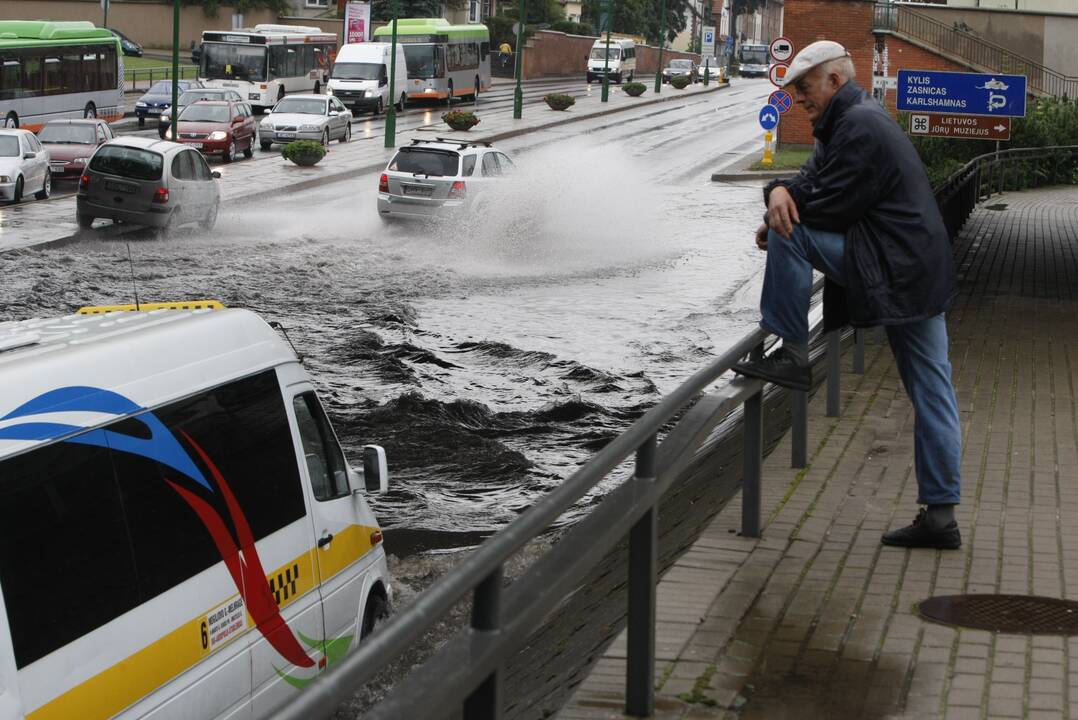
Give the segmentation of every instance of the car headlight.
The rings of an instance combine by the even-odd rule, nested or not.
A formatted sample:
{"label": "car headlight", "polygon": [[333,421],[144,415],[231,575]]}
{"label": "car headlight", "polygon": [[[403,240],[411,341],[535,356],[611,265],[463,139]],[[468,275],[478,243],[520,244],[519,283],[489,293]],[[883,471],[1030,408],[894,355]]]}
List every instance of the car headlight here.
{"label": "car headlight", "polygon": [[318,125],[310,124],[300,125],[299,129],[300,131],[309,132],[318,131],[321,127]]}
{"label": "car headlight", "polygon": [[136,107],[147,107],[147,103],[142,101],[137,101],[136,103]]}
{"label": "car headlight", "polygon": [[378,94],[378,90],[369,89],[365,91],[366,98],[367,97],[376,97]]}
{"label": "car headlight", "polygon": [[327,91],[327,95],[333,96],[334,94],[334,90],[332,87],[328,87],[326,93]]}
{"label": "car headlight", "polygon": [[215,131],[209,134],[208,139],[212,141],[218,141],[223,140],[227,138],[227,133],[223,131]]}
{"label": "car headlight", "polygon": [[84,165],[88,163],[90,159],[89,157],[78,157],[73,159],[73,163],[80,164]]}

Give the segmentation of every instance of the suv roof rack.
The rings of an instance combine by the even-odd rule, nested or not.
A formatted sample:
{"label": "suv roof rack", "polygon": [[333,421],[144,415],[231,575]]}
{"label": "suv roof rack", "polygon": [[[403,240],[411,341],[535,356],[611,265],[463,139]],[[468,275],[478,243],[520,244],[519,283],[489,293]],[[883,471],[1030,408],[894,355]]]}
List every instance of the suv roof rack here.
{"label": "suv roof rack", "polygon": [[488,148],[492,147],[491,141],[481,140],[466,140],[451,138],[436,137],[432,139],[428,138],[413,138],[411,144],[416,145],[421,143],[436,142],[447,144],[454,144],[459,146],[459,149],[464,149],[468,147],[474,147],[483,146]]}

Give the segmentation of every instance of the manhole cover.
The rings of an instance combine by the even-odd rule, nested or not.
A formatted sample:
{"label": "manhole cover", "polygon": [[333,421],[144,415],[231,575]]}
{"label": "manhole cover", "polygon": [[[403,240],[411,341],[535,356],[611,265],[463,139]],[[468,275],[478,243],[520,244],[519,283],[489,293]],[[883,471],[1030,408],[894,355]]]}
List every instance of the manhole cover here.
{"label": "manhole cover", "polygon": [[1078,602],[1038,596],[977,594],[979,595],[957,595],[933,597],[920,603],[919,612],[926,619],[950,625],[1006,633],[1068,635],[1078,635]]}

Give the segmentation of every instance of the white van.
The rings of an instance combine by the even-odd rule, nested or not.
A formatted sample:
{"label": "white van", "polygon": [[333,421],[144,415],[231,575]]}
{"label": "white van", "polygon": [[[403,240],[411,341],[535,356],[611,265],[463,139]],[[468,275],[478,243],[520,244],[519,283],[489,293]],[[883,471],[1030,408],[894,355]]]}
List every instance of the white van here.
{"label": "white van", "polygon": [[[624,80],[632,82],[635,74],[636,64],[635,42],[631,39],[610,38],[609,47],[609,62],[606,69],[611,80],[619,84]],[[606,56],[607,42],[605,38],[600,38],[594,43],[588,58],[586,72],[587,82],[602,81]]]}
{"label": "white van", "polygon": [[385,451],[366,446],[363,471],[349,468],[309,377],[289,345],[259,317],[245,310],[185,309],[206,303],[186,303],[138,312],[112,312],[0,323],[0,719],[121,718],[268,718],[327,667],[341,660],[386,612],[392,599],[381,532],[363,494],[386,490]]}
{"label": "white van", "polygon": [[[337,55],[328,80],[328,93],[335,96],[344,104],[355,110],[369,110],[379,115],[390,102],[391,44],[376,42],[346,44],[341,47]],[[407,80],[407,70],[403,45],[398,42],[396,50],[395,80],[393,86],[397,110],[403,110],[406,98]]]}

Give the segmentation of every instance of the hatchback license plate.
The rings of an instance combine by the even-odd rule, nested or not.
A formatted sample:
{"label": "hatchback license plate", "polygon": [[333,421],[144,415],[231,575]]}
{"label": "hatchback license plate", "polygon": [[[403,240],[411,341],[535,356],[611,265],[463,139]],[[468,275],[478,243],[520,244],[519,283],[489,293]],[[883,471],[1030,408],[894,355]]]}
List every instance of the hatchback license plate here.
{"label": "hatchback license plate", "polygon": [[127,184],[110,181],[105,181],[105,187],[110,190],[130,194],[135,193],[135,187]]}
{"label": "hatchback license plate", "polygon": [[186,143],[193,147],[193,148],[201,150],[203,146],[203,143],[199,142],[194,142],[190,143]]}
{"label": "hatchback license plate", "polygon": [[404,195],[428,197],[432,195],[433,188],[425,186],[405,185],[402,186]]}
{"label": "hatchback license plate", "polygon": [[283,139],[293,139],[297,136],[295,132],[278,132],[276,137]]}
{"label": "hatchback license plate", "polygon": [[55,173],[57,172],[61,173],[65,171],[66,167],[64,163],[50,163],[50,170]]}

